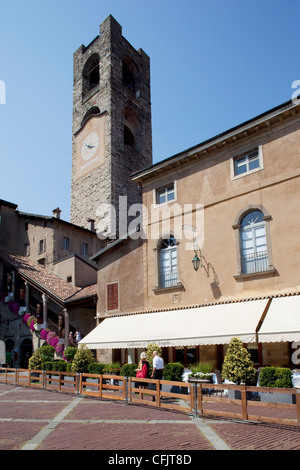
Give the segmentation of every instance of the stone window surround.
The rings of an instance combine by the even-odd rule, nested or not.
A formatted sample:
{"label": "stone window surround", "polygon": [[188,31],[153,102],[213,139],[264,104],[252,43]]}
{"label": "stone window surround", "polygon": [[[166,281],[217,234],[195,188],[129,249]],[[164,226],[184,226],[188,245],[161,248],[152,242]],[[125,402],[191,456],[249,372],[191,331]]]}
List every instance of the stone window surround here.
{"label": "stone window surround", "polygon": [[[250,204],[242,209],[237,215],[234,222],[232,226],[235,232],[236,263],[237,273],[234,277],[237,281],[249,280],[258,278],[259,277],[265,277],[270,275],[274,275],[277,271],[273,265],[273,262],[271,246],[270,223],[272,219],[271,215],[269,215],[267,210],[261,205],[257,204]],[[267,244],[268,262],[268,269],[265,271],[254,273],[249,274],[245,274],[242,272],[241,257],[241,249],[240,236],[241,220],[249,211],[260,210],[263,214],[263,219],[265,223],[266,240]]]}
{"label": "stone window surround", "polygon": [[[179,249],[180,241],[176,239],[176,237],[172,231],[161,236],[158,241],[155,247],[153,248],[155,260],[155,286],[153,289],[153,293],[165,293],[173,291],[184,290],[184,287],[181,281],[180,268],[180,251]],[[165,287],[161,287],[160,282],[160,251],[162,240],[170,238],[172,235],[175,239],[175,244],[177,248],[177,284],[173,286]]]}

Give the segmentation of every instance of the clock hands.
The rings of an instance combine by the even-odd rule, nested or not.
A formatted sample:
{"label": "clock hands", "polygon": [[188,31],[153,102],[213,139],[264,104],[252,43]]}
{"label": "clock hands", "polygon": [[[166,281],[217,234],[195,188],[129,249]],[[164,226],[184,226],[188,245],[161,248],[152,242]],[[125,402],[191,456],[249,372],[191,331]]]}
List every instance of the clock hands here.
{"label": "clock hands", "polygon": [[95,146],[88,144],[85,142],[83,143],[90,149],[94,148]]}

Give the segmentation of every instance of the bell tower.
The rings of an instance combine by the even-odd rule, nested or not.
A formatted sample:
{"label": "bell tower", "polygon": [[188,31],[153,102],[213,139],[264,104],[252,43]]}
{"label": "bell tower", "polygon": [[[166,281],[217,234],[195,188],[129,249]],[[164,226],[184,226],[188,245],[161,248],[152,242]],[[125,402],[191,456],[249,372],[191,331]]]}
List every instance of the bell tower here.
{"label": "bell tower", "polygon": [[81,45],[74,54],[72,166],[71,195],[71,223],[88,228],[91,220],[95,222],[95,226],[100,225],[110,230],[111,213],[105,209],[107,203],[115,208],[118,228],[119,196],[127,196],[127,204],[141,203],[141,193],[137,185],[131,181],[130,175],[134,172],[152,165],[152,146],[150,84],[150,59],[142,49],[135,50],[122,35],[122,28],[113,17],[109,16],[100,26],[100,34],[87,46]]}

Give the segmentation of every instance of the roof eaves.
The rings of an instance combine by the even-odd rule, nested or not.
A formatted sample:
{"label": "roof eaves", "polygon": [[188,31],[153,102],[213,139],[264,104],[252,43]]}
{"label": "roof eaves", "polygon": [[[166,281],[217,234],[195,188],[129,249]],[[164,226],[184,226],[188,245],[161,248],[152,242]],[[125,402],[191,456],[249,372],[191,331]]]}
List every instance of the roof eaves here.
{"label": "roof eaves", "polygon": [[184,159],[215,144],[227,138],[233,137],[237,133],[245,131],[251,127],[255,126],[286,111],[296,107],[300,105],[290,100],[242,123],[219,134],[185,150],[163,160],[143,169],[131,174],[132,181],[139,182],[144,178],[149,176],[153,173],[157,171]]}

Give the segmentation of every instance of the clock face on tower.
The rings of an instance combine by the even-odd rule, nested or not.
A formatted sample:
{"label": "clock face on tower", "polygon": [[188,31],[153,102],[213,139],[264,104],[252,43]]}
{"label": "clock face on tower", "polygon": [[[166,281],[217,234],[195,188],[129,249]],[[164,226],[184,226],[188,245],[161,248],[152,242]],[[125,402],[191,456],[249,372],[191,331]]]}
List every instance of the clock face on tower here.
{"label": "clock face on tower", "polygon": [[84,126],[75,136],[76,170],[75,178],[78,179],[92,171],[104,163],[105,151],[105,115],[99,116],[91,117]]}
{"label": "clock face on tower", "polygon": [[83,160],[87,161],[95,155],[99,146],[99,136],[97,132],[91,132],[84,140],[81,147],[81,156]]}

